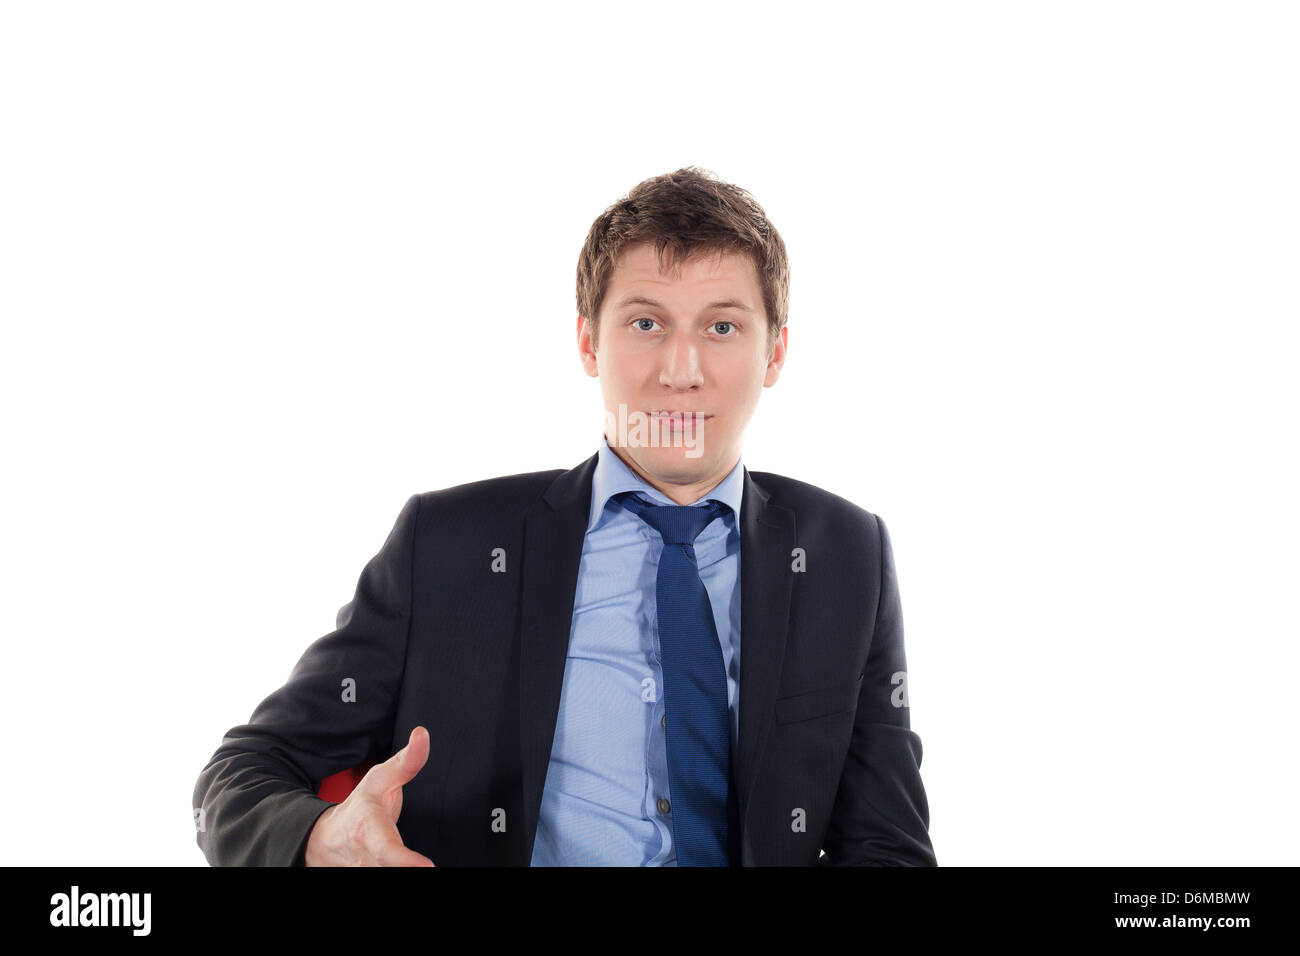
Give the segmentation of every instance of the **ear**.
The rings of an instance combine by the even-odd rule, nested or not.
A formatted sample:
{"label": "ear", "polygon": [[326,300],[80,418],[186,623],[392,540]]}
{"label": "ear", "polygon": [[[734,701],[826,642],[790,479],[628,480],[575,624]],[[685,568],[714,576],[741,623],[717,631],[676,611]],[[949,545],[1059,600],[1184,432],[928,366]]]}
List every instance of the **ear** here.
{"label": "ear", "polygon": [[782,327],[773,346],[767,365],[763,385],[769,387],[775,384],[778,379],[785,360],[788,336],[788,325]]}
{"label": "ear", "polygon": [[585,371],[591,377],[599,377],[598,366],[596,352],[592,349],[591,340],[591,325],[583,315],[577,314],[577,331],[579,355]]}

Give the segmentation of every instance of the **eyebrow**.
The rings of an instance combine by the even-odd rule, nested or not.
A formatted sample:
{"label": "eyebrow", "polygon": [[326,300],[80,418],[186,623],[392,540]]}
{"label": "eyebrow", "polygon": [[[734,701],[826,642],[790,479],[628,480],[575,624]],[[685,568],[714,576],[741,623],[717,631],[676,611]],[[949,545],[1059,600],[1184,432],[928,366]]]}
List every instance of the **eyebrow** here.
{"label": "eyebrow", "polygon": [[[713,301],[704,306],[706,310],[715,309],[733,309],[753,313],[753,309],[740,301],[733,298]],[[663,304],[649,297],[638,295],[631,295],[619,301],[615,307],[620,309],[627,306],[637,304],[663,308]]]}

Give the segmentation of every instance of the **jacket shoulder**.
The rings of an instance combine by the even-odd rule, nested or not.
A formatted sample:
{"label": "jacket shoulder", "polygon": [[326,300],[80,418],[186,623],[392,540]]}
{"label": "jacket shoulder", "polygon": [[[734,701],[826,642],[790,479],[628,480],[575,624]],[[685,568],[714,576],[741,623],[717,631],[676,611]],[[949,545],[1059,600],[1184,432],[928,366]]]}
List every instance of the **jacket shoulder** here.
{"label": "jacket shoulder", "polygon": [[769,504],[787,508],[795,512],[797,519],[804,521],[811,519],[833,522],[843,522],[875,534],[878,518],[876,514],[848,499],[811,483],[771,472],[750,470],[749,474],[757,485],[769,494]]}
{"label": "jacket shoulder", "polygon": [[507,513],[521,513],[542,496],[557,477],[564,473],[565,469],[551,469],[495,477],[468,482],[444,488],[424,491],[418,495],[422,512],[446,516],[461,514],[474,517]]}

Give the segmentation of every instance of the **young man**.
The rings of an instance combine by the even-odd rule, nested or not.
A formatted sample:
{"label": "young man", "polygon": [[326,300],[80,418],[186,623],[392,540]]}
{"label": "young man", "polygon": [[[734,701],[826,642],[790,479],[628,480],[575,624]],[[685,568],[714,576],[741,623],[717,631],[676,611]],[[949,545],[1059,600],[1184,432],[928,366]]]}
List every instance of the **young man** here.
{"label": "young man", "polygon": [[[595,220],[579,259],[577,340],[583,367],[600,380],[607,420],[597,452],[577,467],[486,480],[411,496],[330,633],[309,646],[285,685],[259,704],[248,724],[233,727],[198,778],[194,798],[200,848],[216,865],[934,865],[918,735],[909,729],[901,609],[888,532],[874,514],[813,485],[743,467],[740,445],[763,388],[775,384],[786,357],[788,268],[784,243],[752,196],[693,167],[645,181]],[[323,778],[372,763],[359,785],[339,802],[316,796]]]}

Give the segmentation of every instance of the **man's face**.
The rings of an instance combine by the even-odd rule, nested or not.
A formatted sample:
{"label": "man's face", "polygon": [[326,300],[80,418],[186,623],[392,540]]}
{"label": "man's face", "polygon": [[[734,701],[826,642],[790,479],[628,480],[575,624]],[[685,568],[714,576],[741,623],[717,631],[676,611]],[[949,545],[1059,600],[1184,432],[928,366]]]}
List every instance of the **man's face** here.
{"label": "man's face", "polygon": [[[767,324],[757,272],[749,255],[708,253],[681,264],[680,272],[661,273],[653,245],[645,242],[624,252],[610,280],[599,318],[598,352],[591,349],[589,321],[578,315],[578,346],[586,372],[600,381],[606,413],[606,439],[632,469],[679,504],[690,503],[717,484],[733,468],[740,453],[744,431],[756,407],[762,387],[775,384],[784,361],[787,332],[783,327],[770,355]],[[680,419],[658,417],[663,412],[697,413]]]}

